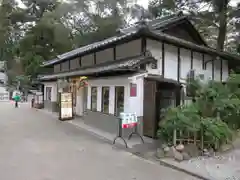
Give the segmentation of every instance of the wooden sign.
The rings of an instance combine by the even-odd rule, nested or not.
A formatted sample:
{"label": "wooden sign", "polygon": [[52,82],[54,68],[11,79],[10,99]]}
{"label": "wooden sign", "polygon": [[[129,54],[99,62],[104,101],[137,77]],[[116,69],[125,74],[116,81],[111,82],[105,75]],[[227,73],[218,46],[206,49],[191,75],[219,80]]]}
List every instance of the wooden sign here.
{"label": "wooden sign", "polygon": [[60,107],[59,116],[59,120],[69,120],[73,119],[73,94],[68,92],[66,94],[65,92],[60,94]]}

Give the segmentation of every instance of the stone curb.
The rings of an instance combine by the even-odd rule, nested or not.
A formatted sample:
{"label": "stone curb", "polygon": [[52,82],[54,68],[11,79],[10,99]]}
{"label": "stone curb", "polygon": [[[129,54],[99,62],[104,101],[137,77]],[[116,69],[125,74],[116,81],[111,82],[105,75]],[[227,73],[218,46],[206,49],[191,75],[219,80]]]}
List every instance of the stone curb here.
{"label": "stone curb", "polygon": [[[204,180],[215,180],[208,177],[206,177],[197,173],[195,173],[180,167],[172,164],[160,159],[148,159],[143,156],[140,154],[132,152],[130,148],[126,148],[124,145],[117,142],[114,144],[113,145],[113,140],[111,140],[105,137],[100,134],[96,133],[93,131],[89,130],[71,122],[66,121],[63,123],[66,123],[84,131],[92,135],[97,138],[102,140],[107,143],[115,146],[115,147],[128,152],[145,160],[149,160],[153,162],[159,162],[161,166],[162,165],[169,168],[174,169],[178,171],[183,172],[197,178]],[[44,113],[43,110],[38,111]],[[48,114],[47,112],[46,114]],[[49,114],[50,116],[50,113]]]}
{"label": "stone curb", "polygon": [[157,159],[158,162],[160,162],[160,164],[166,167],[167,167],[180,171],[195,177],[203,180],[215,180],[213,179],[212,179],[209,177],[204,176],[198,173],[193,172],[188,170],[184,168],[182,168],[176,165],[172,164],[160,159]]}

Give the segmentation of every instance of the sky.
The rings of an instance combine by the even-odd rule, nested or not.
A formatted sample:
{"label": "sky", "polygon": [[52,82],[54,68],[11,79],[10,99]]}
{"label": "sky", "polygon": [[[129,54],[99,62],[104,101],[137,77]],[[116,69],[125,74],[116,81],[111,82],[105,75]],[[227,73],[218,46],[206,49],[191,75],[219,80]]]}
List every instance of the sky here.
{"label": "sky", "polygon": [[[145,8],[149,7],[148,6],[148,4],[150,0],[136,0],[137,3],[141,5]],[[240,0],[231,0],[231,2],[230,3],[235,6],[236,5],[238,4],[236,3],[240,3]]]}
{"label": "sky", "polygon": [[[135,2],[133,3],[136,3],[144,7],[145,8],[149,7],[148,6],[148,4],[150,0],[130,0]],[[240,3],[240,0],[231,0],[231,4],[235,6],[236,5],[238,4],[236,3]],[[21,3],[22,5],[21,0],[16,0],[18,1],[20,6],[22,6]]]}

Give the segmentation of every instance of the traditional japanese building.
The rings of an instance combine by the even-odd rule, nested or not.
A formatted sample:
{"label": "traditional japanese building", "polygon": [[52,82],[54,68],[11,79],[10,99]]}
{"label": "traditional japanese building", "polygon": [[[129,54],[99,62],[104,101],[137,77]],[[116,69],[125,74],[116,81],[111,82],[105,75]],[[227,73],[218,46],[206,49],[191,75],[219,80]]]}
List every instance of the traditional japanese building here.
{"label": "traditional japanese building", "polygon": [[[116,36],[82,47],[58,56],[57,58],[44,63],[43,67],[48,68],[52,72],[46,75],[41,75],[40,79],[44,85],[44,103],[46,108],[57,111],[58,87],[58,79],[65,79],[72,84],[70,89],[74,94],[75,115],[83,116],[84,122],[88,124],[112,133],[116,132],[117,124],[117,117],[120,112],[136,112],[139,119],[139,131],[145,136],[156,138],[156,132],[158,128],[158,124],[161,119],[161,109],[166,107],[179,105],[183,100],[182,95],[185,90],[186,75],[191,74],[200,75],[204,80],[211,79],[218,81],[225,81],[228,77],[229,72],[228,65],[228,61],[239,61],[240,57],[234,55],[226,52],[218,52],[214,49],[208,46],[186,16],[180,14],[176,15],[154,20],[148,23],[141,22],[131,27],[119,31]],[[83,88],[78,88],[78,79],[82,76],[87,76],[87,85]]]}

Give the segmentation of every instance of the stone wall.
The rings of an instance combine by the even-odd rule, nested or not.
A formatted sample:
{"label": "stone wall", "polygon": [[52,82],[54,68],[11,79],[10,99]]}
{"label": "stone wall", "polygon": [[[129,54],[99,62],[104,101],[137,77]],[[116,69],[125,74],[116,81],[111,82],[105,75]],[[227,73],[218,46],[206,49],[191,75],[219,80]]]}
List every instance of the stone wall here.
{"label": "stone wall", "polygon": [[[112,115],[106,114],[99,112],[92,112],[94,111],[87,110],[85,115],[84,116],[84,123],[90,126],[94,127],[112,134],[117,134],[118,130],[118,119],[117,117]],[[123,136],[127,136],[131,133],[133,129],[123,129]],[[138,128],[140,134],[142,134],[142,117],[139,117],[139,123],[140,121]]]}

